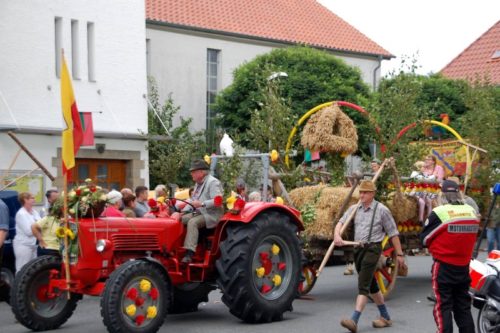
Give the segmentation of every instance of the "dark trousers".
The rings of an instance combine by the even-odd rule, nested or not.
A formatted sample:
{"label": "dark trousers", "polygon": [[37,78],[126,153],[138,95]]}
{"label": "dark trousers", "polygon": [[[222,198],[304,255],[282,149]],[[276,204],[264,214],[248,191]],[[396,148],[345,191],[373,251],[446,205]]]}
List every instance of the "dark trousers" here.
{"label": "dark trousers", "polygon": [[49,255],[56,256],[60,256],[60,252],[58,250],[48,249],[40,248],[42,247],[37,247],[37,256]]}
{"label": "dark trousers", "polygon": [[453,333],[453,324],[452,319],[453,317],[461,333],[475,333],[474,323],[471,312],[471,298],[468,292],[470,284],[469,266],[457,266],[435,261],[432,267],[432,285],[436,298],[436,302],[433,313],[438,330],[437,333]]}
{"label": "dark trousers", "polygon": [[367,296],[376,293],[380,290],[374,276],[376,270],[378,261],[382,251],[381,243],[371,243],[361,247],[356,247],[354,251],[354,261],[356,269],[358,273],[358,294]]}

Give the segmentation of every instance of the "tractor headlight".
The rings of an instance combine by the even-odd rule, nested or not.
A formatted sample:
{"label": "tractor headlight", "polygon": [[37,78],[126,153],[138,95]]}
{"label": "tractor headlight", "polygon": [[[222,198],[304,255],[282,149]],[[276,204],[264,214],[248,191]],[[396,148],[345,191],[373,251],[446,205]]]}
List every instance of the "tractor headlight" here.
{"label": "tractor headlight", "polygon": [[109,240],[103,239],[98,239],[96,243],[96,251],[100,253],[104,252],[106,250],[110,247],[111,243]]}

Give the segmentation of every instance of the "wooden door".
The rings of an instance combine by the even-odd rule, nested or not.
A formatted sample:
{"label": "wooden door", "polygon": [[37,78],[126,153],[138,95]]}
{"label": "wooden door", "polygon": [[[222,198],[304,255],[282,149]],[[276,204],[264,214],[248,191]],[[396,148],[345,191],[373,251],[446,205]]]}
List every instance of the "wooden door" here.
{"label": "wooden door", "polygon": [[76,159],[75,167],[73,172],[71,185],[80,184],[85,182],[85,179],[90,178],[96,185],[109,190],[113,189],[120,190],[125,187],[126,179],[126,160],[88,159]]}

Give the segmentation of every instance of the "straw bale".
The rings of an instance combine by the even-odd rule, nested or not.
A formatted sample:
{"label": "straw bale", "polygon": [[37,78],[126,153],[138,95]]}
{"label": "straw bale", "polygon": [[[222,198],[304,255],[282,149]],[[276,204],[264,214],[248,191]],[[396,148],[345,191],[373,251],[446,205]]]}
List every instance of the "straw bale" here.
{"label": "straw bale", "polygon": [[[314,203],[315,198],[318,198],[315,204],[316,220],[309,224],[304,232],[305,236],[310,237],[314,236],[314,237],[322,239],[332,239],[332,233],[334,226],[334,218],[341,207],[344,200],[351,188],[341,187],[333,187],[322,185],[312,186],[299,188],[295,189],[290,192],[290,197],[295,207],[301,209],[304,205]],[[359,199],[359,193],[356,189],[349,203],[349,206],[356,203]],[[320,193],[319,197],[316,196]]]}
{"label": "straw bale", "polygon": [[416,198],[403,195],[400,191],[393,193],[393,196],[385,203],[391,212],[396,222],[404,222],[410,220],[415,220],[417,216],[417,205]]}
{"label": "straw bale", "polygon": [[337,104],[333,104],[315,113],[308,121],[304,127],[301,139],[301,144],[306,148],[312,151],[346,153],[350,154],[356,152],[358,139],[357,132],[353,122],[347,115],[343,113]]}

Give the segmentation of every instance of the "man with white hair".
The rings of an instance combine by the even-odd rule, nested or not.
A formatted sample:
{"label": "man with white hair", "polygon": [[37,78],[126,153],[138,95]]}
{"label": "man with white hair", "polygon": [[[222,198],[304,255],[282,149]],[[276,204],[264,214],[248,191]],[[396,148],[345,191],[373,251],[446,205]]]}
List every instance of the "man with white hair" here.
{"label": "man with white hair", "polygon": [[441,205],[433,209],[425,223],[421,236],[424,246],[428,247],[434,261],[432,268],[432,286],[436,299],[433,313],[439,333],[453,332],[453,325],[452,318],[454,318],[460,333],[474,332],[474,324],[471,312],[471,299],[468,293],[470,283],[469,266],[479,227],[479,221],[473,207],[465,204],[459,190],[458,184],[449,180],[444,180],[442,184]]}

